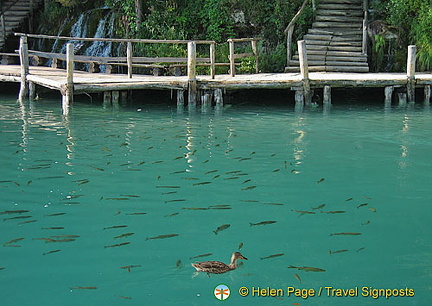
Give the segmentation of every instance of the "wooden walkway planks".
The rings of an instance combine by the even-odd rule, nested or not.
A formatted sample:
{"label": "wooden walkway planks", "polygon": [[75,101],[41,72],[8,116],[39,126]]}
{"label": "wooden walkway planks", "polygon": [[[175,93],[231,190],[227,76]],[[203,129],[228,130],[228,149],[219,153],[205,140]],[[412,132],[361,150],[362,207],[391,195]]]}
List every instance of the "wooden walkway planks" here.
{"label": "wooden walkway planks", "polygon": [[[74,92],[77,94],[85,92],[101,92],[115,90],[162,89],[181,89],[186,90],[188,86],[188,76],[167,76],[135,75],[130,80],[126,74],[109,74],[74,71]],[[302,86],[302,81],[300,73],[261,73],[259,74],[237,75],[233,78],[229,75],[216,75],[213,80],[209,75],[197,76],[197,85],[199,89],[231,89],[235,90],[242,89],[281,89]],[[403,86],[407,85],[407,77],[405,73],[344,73],[310,72],[309,77],[312,88],[321,88],[325,86],[340,87],[370,87]],[[37,66],[30,66],[30,73],[27,80],[42,86],[57,90],[61,90],[66,81],[66,70]],[[0,81],[7,82],[20,82],[20,65],[0,65]],[[432,85],[432,73],[416,73],[415,78],[417,86]]]}

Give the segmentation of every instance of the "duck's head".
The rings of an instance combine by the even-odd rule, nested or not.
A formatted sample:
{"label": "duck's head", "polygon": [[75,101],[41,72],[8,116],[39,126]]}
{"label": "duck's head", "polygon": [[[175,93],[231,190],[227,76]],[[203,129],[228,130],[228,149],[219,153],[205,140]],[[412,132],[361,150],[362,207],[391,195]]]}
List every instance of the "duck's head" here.
{"label": "duck's head", "polygon": [[249,260],[247,258],[243,256],[240,252],[234,252],[232,255],[232,261],[235,260],[241,259],[245,260]]}

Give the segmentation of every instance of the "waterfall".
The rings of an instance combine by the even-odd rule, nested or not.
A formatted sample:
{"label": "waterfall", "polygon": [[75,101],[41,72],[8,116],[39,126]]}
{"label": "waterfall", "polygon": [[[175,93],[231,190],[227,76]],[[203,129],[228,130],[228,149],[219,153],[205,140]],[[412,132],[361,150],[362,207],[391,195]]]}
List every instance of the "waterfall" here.
{"label": "waterfall", "polygon": [[[93,37],[96,38],[108,38],[113,36],[114,32],[114,26],[115,16],[113,12],[109,12],[104,18],[102,18],[99,22],[96,32]],[[107,57],[111,56],[112,46],[112,42],[95,41],[91,43],[91,45],[86,49],[85,54],[87,56],[98,56]]]}

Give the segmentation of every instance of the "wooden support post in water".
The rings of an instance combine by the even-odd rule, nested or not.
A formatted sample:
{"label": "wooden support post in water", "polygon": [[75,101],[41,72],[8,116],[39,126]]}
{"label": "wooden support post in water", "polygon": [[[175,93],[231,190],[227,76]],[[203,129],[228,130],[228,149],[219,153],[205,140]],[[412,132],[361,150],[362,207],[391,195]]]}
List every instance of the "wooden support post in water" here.
{"label": "wooden support post in water", "polygon": [[214,98],[216,106],[223,106],[223,94],[222,89],[215,89],[214,92]]}
{"label": "wooden support post in water", "polygon": [[229,54],[230,67],[230,73],[231,77],[235,77],[235,61],[234,52],[235,54],[234,42],[232,39],[228,39],[229,47],[230,56]]}
{"label": "wooden support post in water", "polygon": [[112,104],[113,108],[119,109],[117,108],[119,108],[119,104],[120,92],[118,91],[112,91]]}
{"label": "wooden support post in water", "polygon": [[408,48],[407,69],[407,94],[408,102],[415,102],[415,75],[416,53],[416,46],[411,44]]}
{"label": "wooden support post in water", "polygon": [[211,43],[210,46],[210,74],[212,79],[216,78],[215,77],[215,53],[216,55],[215,47],[215,43]]}
{"label": "wooden support post in water", "polygon": [[36,96],[36,84],[33,82],[29,82],[29,99],[30,101],[34,101],[34,100]]}
{"label": "wooden support post in water", "polygon": [[19,50],[21,73],[21,83],[19,95],[19,100],[21,103],[27,94],[28,90],[27,76],[29,73],[29,64],[28,49],[27,36],[22,35],[24,36],[20,36],[20,46]]}
{"label": "wooden support post in water", "polygon": [[188,105],[191,106],[195,106],[197,102],[197,89],[196,68],[196,42],[191,41],[193,42],[188,42],[188,61],[187,65],[188,71]]}
{"label": "wooden support post in water", "polygon": [[111,106],[111,93],[110,91],[106,91],[105,93],[104,91],[103,102],[103,108],[105,109]]}
{"label": "wooden support post in water", "polygon": [[66,115],[68,114],[70,105],[73,103],[74,85],[73,79],[74,63],[74,44],[69,42],[66,46],[66,82],[65,87],[62,93],[62,102],[63,114]]}
{"label": "wooden support post in water", "polygon": [[128,74],[128,78],[132,78],[132,68],[133,70],[132,63],[132,44],[131,42],[127,42],[127,60]]}
{"label": "wooden support post in water", "polygon": [[331,86],[327,85],[325,85],[323,91],[323,104],[327,105],[331,105]]}
{"label": "wooden support post in water", "polygon": [[303,87],[304,103],[307,105],[311,105],[311,98],[310,82],[309,77],[308,62],[306,49],[306,45],[304,40],[300,40],[302,41],[298,41],[298,48],[300,67],[300,72],[302,77]]}
{"label": "wooden support post in water", "polygon": [[180,89],[178,90],[177,91],[177,104],[178,108],[179,106],[183,107],[184,105],[184,91]]}
{"label": "wooden support post in water", "polygon": [[392,95],[394,90],[394,86],[386,86],[384,90],[385,100],[384,102],[386,106],[390,106],[392,101]]}
{"label": "wooden support post in water", "polygon": [[128,98],[128,92],[125,90],[124,90],[120,92],[120,101],[122,105],[123,105],[127,104]]}
{"label": "wooden support post in water", "polygon": [[211,108],[212,96],[210,93],[206,92],[204,92],[203,96],[202,94],[201,103],[202,111],[203,113],[207,113],[210,109]]}
{"label": "wooden support post in water", "polygon": [[428,105],[429,103],[430,105],[431,91],[431,85],[426,85],[424,89],[424,103]]}

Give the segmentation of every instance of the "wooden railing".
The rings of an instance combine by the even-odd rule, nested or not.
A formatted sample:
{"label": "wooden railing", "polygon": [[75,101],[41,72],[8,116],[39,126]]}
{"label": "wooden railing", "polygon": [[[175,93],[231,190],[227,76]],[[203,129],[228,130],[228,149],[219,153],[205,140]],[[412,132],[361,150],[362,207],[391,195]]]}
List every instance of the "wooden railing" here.
{"label": "wooden railing", "polygon": [[[259,73],[259,65],[258,48],[257,44],[259,40],[262,40],[259,38],[243,38],[239,39],[228,39],[230,55],[229,54],[230,66],[230,75],[234,78],[236,73],[235,70],[235,60],[241,58],[251,57],[255,57],[255,69],[256,73]],[[247,53],[235,54],[235,42],[251,42],[252,49],[252,53]]]}
{"label": "wooden railing", "polygon": [[[289,66],[292,55],[292,37],[295,26],[296,23],[300,16],[304,10],[309,0],[305,0],[299,10],[294,16],[293,18],[284,31],[284,32],[287,36],[287,66]],[[312,0],[312,7],[315,12],[315,8],[316,10],[315,0]]]}
{"label": "wooden railing", "polygon": [[[110,71],[112,66],[126,66],[128,70],[128,75],[131,79],[133,75],[133,67],[150,68],[164,68],[163,63],[169,64],[173,66],[186,66],[189,58],[183,57],[139,57],[133,56],[133,44],[137,43],[150,44],[187,44],[192,41],[184,40],[163,40],[141,39],[125,39],[103,38],[90,38],[72,37],[28,34],[18,33],[14,35],[29,38],[56,39],[67,41],[87,41],[94,42],[96,41],[118,43],[127,43],[127,48],[126,57],[102,57],[75,55],[74,62],[79,62],[92,64],[107,65]],[[215,75],[215,41],[198,40],[200,41],[193,41],[197,44],[209,45],[209,57],[205,58],[196,58],[196,66],[210,66],[209,73],[213,79]],[[59,53],[52,53],[33,50],[29,50],[28,55],[51,59],[53,60],[52,66],[56,66],[58,60],[67,61],[67,55]]]}

